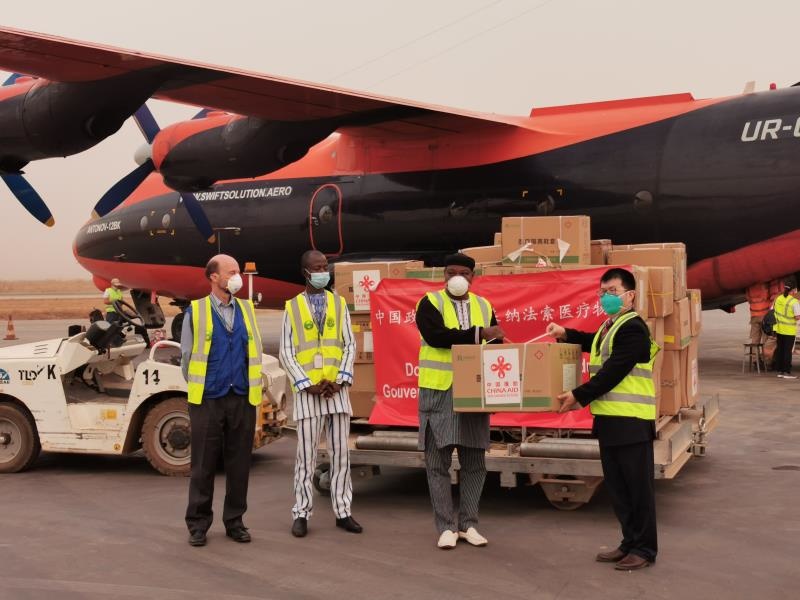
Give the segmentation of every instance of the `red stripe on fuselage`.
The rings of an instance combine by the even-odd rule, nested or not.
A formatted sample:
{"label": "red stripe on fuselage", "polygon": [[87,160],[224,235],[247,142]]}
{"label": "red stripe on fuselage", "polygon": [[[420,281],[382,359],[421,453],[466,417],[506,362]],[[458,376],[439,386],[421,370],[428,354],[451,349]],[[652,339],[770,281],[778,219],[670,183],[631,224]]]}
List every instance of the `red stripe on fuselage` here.
{"label": "red stripe on fuselage", "polygon": [[[99,287],[115,277],[121,280],[122,285],[132,289],[155,291],[162,296],[190,300],[206,296],[209,292],[209,284],[202,267],[129,263],[82,258],[76,254],[76,259],[84,268],[95,276],[95,284]],[[253,276],[253,294],[262,293],[262,300],[259,306],[263,308],[282,308],[286,300],[291,298],[304,289],[302,285],[263,277]],[[243,275],[245,284],[238,296],[244,298],[248,296],[248,277]]]}

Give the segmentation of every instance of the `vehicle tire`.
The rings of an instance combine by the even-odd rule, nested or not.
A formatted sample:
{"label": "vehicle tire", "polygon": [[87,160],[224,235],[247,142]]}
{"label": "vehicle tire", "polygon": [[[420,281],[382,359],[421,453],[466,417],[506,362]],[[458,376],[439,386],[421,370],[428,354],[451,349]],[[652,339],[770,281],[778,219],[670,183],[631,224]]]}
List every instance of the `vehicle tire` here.
{"label": "vehicle tire", "polygon": [[174,397],[162,400],[150,409],[144,420],[141,436],[143,450],[149,462],[156,470],[165,475],[172,476],[186,476],[190,474],[191,431],[188,411],[187,400],[182,397]]}
{"label": "vehicle tire", "polygon": [[324,463],[317,466],[312,477],[312,484],[315,490],[322,496],[330,496],[330,466],[328,463]]}
{"label": "vehicle tire", "polygon": [[171,333],[173,341],[180,343],[183,323],[186,313],[185,311],[182,311],[174,317],[171,324]]}
{"label": "vehicle tire", "polygon": [[14,473],[23,471],[29,468],[39,455],[41,448],[37,430],[33,421],[27,413],[15,405],[7,402],[0,402],[0,473]]}

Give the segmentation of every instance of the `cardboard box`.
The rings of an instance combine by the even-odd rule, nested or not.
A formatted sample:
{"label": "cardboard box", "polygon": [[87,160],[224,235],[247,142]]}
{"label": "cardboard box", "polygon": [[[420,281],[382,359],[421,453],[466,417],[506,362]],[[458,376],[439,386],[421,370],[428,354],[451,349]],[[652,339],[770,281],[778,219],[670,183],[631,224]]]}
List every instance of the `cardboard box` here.
{"label": "cardboard box", "polygon": [[690,344],[684,349],[680,351],[680,376],[683,389],[681,400],[681,406],[687,407],[691,407],[695,406],[699,398],[698,342],[697,338],[692,338]]}
{"label": "cardboard box", "polygon": [[352,416],[356,418],[368,418],[375,404],[375,399],[376,397],[374,392],[356,391],[351,390],[349,395],[352,411]]}
{"label": "cardboard box", "polygon": [[688,297],[674,302],[673,313],[664,318],[664,349],[671,351],[681,350],[689,345],[691,338],[690,309]]}
{"label": "cardboard box", "polygon": [[666,243],[662,244],[615,245],[609,253],[608,262],[618,264],[633,264],[650,267],[673,267],[673,296],[676,301],[686,296],[686,254],[685,245],[681,243]]}
{"label": "cardboard box", "polygon": [[503,256],[501,245],[493,245],[491,246],[484,246],[465,248],[460,251],[462,253],[474,259],[478,263],[493,263],[502,261]]}
{"label": "cardboard box", "polygon": [[[554,263],[591,264],[591,249],[590,220],[588,216],[552,216],[550,217],[503,217],[502,222],[502,253],[505,257],[529,243],[530,249],[520,256],[520,261],[537,263],[544,256]],[[568,244],[565,255],[561,261],[558,240]]]}
{"label": "cardboard box", "polygon": [[371,363],[360,363],[354,365],[353,382],[350,392],[368,392],[374,395],[376,390],[375,364]]}
{"label": "cardboard box", "polygon": [[656,344],[663,350],[664,344],[664,318],[648,318],[646,322],[650,331],[651,337]]}
{"label": "cardboard box", "polygon": [[602,239],[598,240],[591,240],[590,261],[592,265],[604,265],[608,264],[608,254],[612,248],[612,241],[609,239]]}
{"label": "cardboard box", "polygon": [[[415,266],[411,265],[403,274],[403,278],[410,279],[419,279],[436,282],[444,282],[444,267],[431,267]],[[480,266],[476,266],[473,273],[477,276],[483,274],[484,267]]]}
{"label": "cardboard box", "polygon": [[587,268],[587,265],[573,265],[569,264],[557,265],[549,267],[530,263],[523,263],[521,264],[482,265],[481,270],[481,275],[511,275],[550,272],[561,270],[578,270]]}
{"label": "cardboard box", "polygon": [[493,243],[496,245],[501,245],[502,243],[502,234],[501,232],[497,232],[494,234],[494,238]]}
{"label": "cardboard box", "polygon": [[351,314],[351,325],[355,339],[356,345],[356,350],[355,363],[370,363],[374,362],[372,329],[371,326],[371,316],[368,312],[367,314]]}
{"label": "cardboard box", "polygon": [[381,279],[388,278],[404,278],[407,268],[422,268],[425,264],[421,261],[386,261],[382,262],[365,262],[361,263],[341,262],[334,264],[334,291],[345,298],[348,308],[352,312],[369,312],[369,293],[376,288]]}
{"label": "cardboard box", "polygon": [[661,353],[663,355],[661,369],[661,395],[658,415],[674,415],[678,413],[683,403],[683,394],[685,390],[681,380],[681,352],[668,350]]}
{"label": "cardboard box", "polygon": [[702,309],[702,304],[701,291],[698,289],[689,289],[687,292],[690,304],[690,317],[691,335],[696,338],[701,333]]}
{"label": "cardboard box", "polygon": [[453,407],[456,412],[539,412],[557,410],[559,405],[555,397],[564,391],[573,389],[581,383],[581,347],[575,344],[532,343],[528,344],[462,345],[453,346],[454,381],[453,386]]}
{"label": "cardboard box", "polygon": [[673,286],[673,269],[670,267],[647,267],[648,273],[648,317],[664,317],[670,315],[673,310],[674,297]]}

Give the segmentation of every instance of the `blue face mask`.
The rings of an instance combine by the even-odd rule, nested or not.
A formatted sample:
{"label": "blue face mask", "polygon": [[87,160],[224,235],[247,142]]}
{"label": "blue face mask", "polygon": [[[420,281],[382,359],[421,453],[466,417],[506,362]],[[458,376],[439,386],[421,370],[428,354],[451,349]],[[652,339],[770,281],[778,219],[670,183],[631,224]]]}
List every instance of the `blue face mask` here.
{"label": "blue face mask", "polygon": [[327,272],[307,272],[309,281],[312,286],[317,289],[322,289],[326,287],[330,281],[330,274]]}
{"label": "blue face mask", "polygon": [[601,307],[606,314],[610,316],[618,314],[621,310],[623,306],[623,301],[621,295],[619,296],[609,293],[605,293],[601,296],[600,301]]}

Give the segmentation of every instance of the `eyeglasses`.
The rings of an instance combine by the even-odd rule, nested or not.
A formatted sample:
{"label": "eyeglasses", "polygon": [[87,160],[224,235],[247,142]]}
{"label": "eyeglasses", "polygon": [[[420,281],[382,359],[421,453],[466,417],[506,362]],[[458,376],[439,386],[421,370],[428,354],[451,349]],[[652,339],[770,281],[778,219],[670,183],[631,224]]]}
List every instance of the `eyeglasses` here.
{"label": "eyeglasses", "polygon": [[600,297],[607,293],[612,295],[619,296],[632,290],[618,290],[614,287],[606,289],[600,288],[597,292],[597,296]]}

